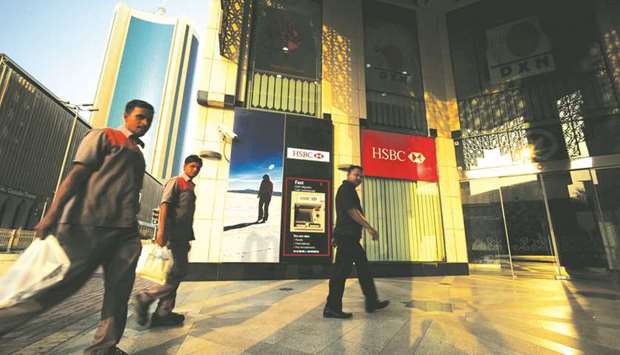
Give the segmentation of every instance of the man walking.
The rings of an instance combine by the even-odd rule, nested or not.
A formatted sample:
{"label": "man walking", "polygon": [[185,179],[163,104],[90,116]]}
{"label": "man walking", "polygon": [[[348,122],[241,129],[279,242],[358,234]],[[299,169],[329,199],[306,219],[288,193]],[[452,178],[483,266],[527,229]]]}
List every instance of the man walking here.
{"label": "man walking", "polygon": [[337,247],[336,258],[329,284],[329,293],[323,314],[324,318],[339,318],[344,319],[352,317],[351,313],[342,312],[342,299],[344,292],[346,280],[352,270],[352,263],[356,264],[359,283],[365,297],[365,310],[370,313],[388,306],[390,301],[379,301],[373,278],[369,266],[365,251],[360,243],[362,228],[366,228],[374,240],[378,240],[378,233],[368,222],[364,215],[359,198],[356,192],[356,187],[362,183],[362,167],[353,165],[347,170],[347,178],[339,188],[336,197],[336,205],[337,219],[334,231],[334,241]]}
{"label": "man walking", "polygon": [[127,315],[127,304],[134,282],[136,265],[141,249],[138,231],[139,194],[141,189],[145,170],[145,162],[139,146],[144,146],[140,138],[146,133],[153,120],[154,109],[148,102],[134,99],[125,105],[124,125],[118,129],[94,129],[82,140],[76,153],[73,166],[59,188],[49,210],[37,227],[37,237],[42,239],[54,232],[70,261],[70,267],[62,281],[13,306],[0,310],[0,336],[6,333],[67,298],[78,290],[91,276],[99,266],[103,267],[105,288],[101,317],[93,344],[84,351],[89,354],[126,354],[117,345],[124,331]]}
{"label": "man walking", "polygon": [[175,304],[177,289],[187,272],[188,262],[188,253],[190,249],[190,241],[194,240],[193,224],[196,196],[194,192],[195,185],[192,181],[200,172],[202,165],[202,159],[196,155],[189,155],[184,162],[183,174],[169,180],[165,186],[160,206],[159,221],[159,227],[156,239],[156,243],[162,247],[167,245],[171,249],[173,260],[173,266],[168,274],[165,285],[155,285],[135,296],[135,306],[137,321],[140,325],[146,325],[148,321],[148,308],[155,300],[159,300],[156,311],[151,318],[151,327],[164,326],[174,326],[182,324],[185,319],[184,315],[173,312]]}
{"label": "man walking", "polygon": [[265,174],[262,179],[258,194],[259,201],[258,212],[258,218],[257,223],[263,223],[267,221],[269,212],[269,205],[272,197],[273,191],[273,184],[270,179],[269,175]]}

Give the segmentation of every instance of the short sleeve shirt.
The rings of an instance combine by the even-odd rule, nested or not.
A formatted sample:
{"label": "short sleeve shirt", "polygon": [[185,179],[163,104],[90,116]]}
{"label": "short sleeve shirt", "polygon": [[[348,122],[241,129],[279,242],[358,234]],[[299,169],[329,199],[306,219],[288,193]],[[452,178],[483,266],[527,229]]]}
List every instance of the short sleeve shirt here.
{"label": "short sleeve shirt", "polygon": [[121,130],[106,128],[91,130],[81,142],[77,150],[74,160],[74,164],[82,164],[92,169],[92,173],[88,179],[83,189],[72,196],[65,206],[62,214],[59,223],[86,225],[102,227],[133,228],[137,226],[137,215],[140,209],[139,194],[142,187],[145,170],[145,162],[139,146],[143,144],[139,139],[131,136],[131,132],[125,129]]}
{"label": "short sleeve shirt", "polygon": [[361,238],[362,226],[355,221],[349,214],[348,211],[353,208],[363,212],[358,194],[357,194],[355,185],[345,180],[339,188],[336,195],[336,208],[337,218],[334,233],[337,237],[343,237],[357,239]]}
{"label": "short sleeve shirt", "polygon": [[195,185],[187,176],[179,176],[171,179],[165,184],[161,202],[162,204],[166,203],[169,207],[166,222],[166,237],[172,242],[180,242],[194,240],[193,224],[193,220],[195,209],[196,198],[195,191]]}

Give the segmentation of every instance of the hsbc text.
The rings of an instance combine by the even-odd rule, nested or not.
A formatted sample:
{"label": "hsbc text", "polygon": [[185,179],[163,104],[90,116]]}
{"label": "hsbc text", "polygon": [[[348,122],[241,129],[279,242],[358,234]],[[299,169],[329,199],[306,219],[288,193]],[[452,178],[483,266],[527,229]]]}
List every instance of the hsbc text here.
{"label": "hsbc text", "polygon": [[407,157],[406,151],[386,148],[376,147],[372,146],[372,155],[373,159],[383,160],[398,161],[404,162]]}

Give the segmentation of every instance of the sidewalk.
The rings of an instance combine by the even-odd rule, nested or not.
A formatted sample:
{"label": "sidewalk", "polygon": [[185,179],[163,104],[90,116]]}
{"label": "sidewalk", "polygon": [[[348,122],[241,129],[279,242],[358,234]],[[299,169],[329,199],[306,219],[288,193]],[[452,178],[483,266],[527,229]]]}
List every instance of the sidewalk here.
{"label": "sidewalk", "polygon": [[[349,281],[345,298],[345,310],[354,312],[354,319],[346,321],[323,319],[321,313],[327,290],[327,280],[245,281],[223,282],[189,282],[181,285],[177,310],[187,315],[185,326],[175,328],[144,329],[136,325],[134,316],[130,315],[126,332],[120,347],[133,354],[342,354],[548,354],[581,352],[593,354],[620,353],[620,293],[616,285],[598,285],[575,282],[520,278],[516,280],[493,275],[475,275],[471,276],[382,279],[376,281],[382,298],[391,299],[392,305],[386,310],[372,314],[363,312],[363,300],[357,281]],[[0,354],[79,354],[91,340],[97,320],[101,296],[101,279],[96,277],[77,295],[36,322],[1,341]],[[136,289],[145,287],[144,281],[137,281]]]}

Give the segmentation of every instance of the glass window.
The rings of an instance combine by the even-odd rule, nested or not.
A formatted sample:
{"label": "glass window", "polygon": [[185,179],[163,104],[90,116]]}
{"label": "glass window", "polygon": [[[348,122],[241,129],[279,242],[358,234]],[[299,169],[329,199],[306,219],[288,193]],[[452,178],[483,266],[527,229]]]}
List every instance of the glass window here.
{"label": "glass window", "polygon": [[255,71],[264,71],[291,75],[315,80],[320,78],[321,68],[321,3],[313,0],[257,0],[256,7],[254,37],[252,49],[253,53],[253,67]]}
{"label": "glass window", "polygon": [[364,46],[365,52],[367,113],[370,126],[379,127],[384,127],[426,134],[426,123],[417,33],[416,13],[408,9],[374,1],[365,1],[364,6]]}
{"label": "glass window", "polygon": [[[611,48],[608,41],[615,29],[597,29],[600,9],[596,9],[592,2],[567,2],[559,0],[540,1],[524,0],[516,2],[482,1],[449,13],[447,19],[462,137],[463,160],[460,164],[467,169],[477,168],[486,151],[498,150],[514,164],[533,161],[542,162],[616,153],[620,152],[620,141],[614,138],[620,133],[618,96],[614,87],[614,74],[618,65],[609,59]],[[557,11],[560,6],[563,10],[560,17]],[[530,153],[524,159],[522,152]]]}

